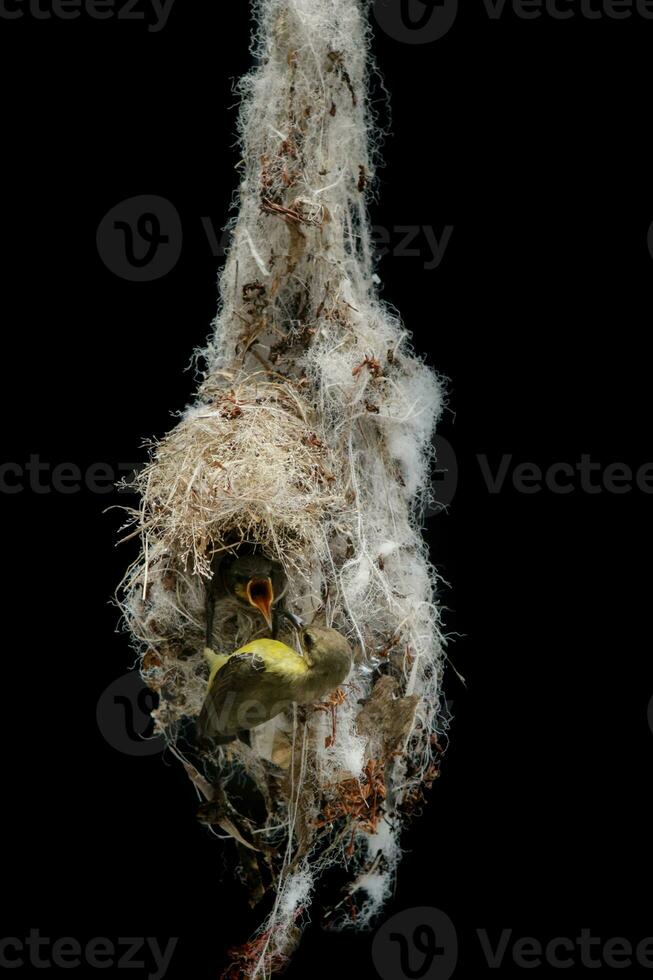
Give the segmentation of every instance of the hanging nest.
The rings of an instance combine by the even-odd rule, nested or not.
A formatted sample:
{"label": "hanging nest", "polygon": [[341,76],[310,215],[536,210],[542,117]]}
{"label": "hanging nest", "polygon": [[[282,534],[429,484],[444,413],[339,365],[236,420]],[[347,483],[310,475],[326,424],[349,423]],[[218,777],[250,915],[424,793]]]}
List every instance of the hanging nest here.
{"label": "hanging nest", "polygon": [[[119,599],[139,655],[142,675],[159,697],[154,722],[203,798],[199,819],[232,838],[234,861],[253,904],[262,903],[261,929],[233,954],[227,977],[268,977],[289,960],[321,881],[332,882],[320,898],[323,923],[330,928],[367,927],[392,892],[403,823],[423,809],[425,792],[437,777],[448,723],[440,700],[445,657],[437,594],[438,578],[421,533],[423,507],[429,500],[434,426],[444,406],[443,382],[414,353],[401,321],[378,298],[366,198],[373,187],[376,137],[368,100],[368,31],[363,0],[256,0],[258,66],[242,83],[241,135],[243,176],[230,252],[220,279],[221,304],[196,400],[169,435],[150,447],[150,460],[135,482],[141,505],[131,513],[127,536],[139,536],[143,547],[125,576]],[[277,562],[286,577],[285,606],[305,621],[326,623],[343,633],[356,653],[348,680],[318,703],[293,707],[226,746],[198,744],[194,727],[206,695],[208,671],[202,655],[207,635],[207,591],[219,556],[257,553]],[[262,625],[237,612],[216,623],[215,644],[227,655],[259,633]],[[296,644],[292,629],[282,639]]]}

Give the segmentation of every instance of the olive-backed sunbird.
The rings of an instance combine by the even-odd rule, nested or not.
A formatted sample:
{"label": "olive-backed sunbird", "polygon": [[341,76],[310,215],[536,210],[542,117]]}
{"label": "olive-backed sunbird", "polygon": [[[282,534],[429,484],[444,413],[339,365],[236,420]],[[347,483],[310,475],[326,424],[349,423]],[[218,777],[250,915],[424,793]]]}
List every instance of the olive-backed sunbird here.
{"label": "olive-backed sunbird", "polygon": [[351,668],[353,652],[345,637],[332,628],[309,626],[300,631],[302,656],[283,643],[270,639],[257,639],[243,646],[230,656],[219,655],[207,648],[204,652],[210,666],[208,690],[198,722],[198,731],[201,737],[221,742],[231,741],[237,734],[259,726],[282,712],[292,704],[306,704],[319,699],[339,686],[346,678]]}

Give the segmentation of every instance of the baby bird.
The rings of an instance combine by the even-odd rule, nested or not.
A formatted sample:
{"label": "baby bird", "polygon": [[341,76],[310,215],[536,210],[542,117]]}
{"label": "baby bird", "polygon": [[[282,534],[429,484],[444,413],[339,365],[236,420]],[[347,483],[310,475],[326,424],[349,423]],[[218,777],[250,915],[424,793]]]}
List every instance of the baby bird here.
{"label": "baby bird", "polygon": [[285,591],[285,578],[280,565],[260,555],[250,555],[218,559],[215,564],[214,576],[207,590],[207,627],[206,631],[207,647],[212,645],[213,627],[217,611],[222,621],[231,613],[250,613],[254,616],[260,613],[271,632],[274,628],[273,608]]}
{"label": "baby bird", "polygon": [[220,744],[231,741],[237,734],[259,726],[282,712],[293,703],[306,704],[319,699],[339,686],[346,678],[351,668],[353,653],[347,640],[336,630],[324,627],[312,626],[303,629],[300,635],[303,657],[283,643],[269,639],[258,639],[247,644],[228,657],[216,654],[207,648],[204,652],[211,668],[207,696],[198,721],[198,733],[203,738],[209,738]]}

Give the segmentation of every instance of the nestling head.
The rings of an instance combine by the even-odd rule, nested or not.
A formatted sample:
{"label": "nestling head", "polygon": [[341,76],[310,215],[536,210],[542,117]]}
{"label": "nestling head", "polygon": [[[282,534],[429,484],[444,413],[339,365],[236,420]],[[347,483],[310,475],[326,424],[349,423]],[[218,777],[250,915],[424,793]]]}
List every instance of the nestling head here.
{"label": "nestling head", "polygon": [[226,588],[243,603],[259,610],[271,629],[272,623],[272,607],[277,598],[274,590],[272,578],[273,574],[273,562],[261,556],[245,556],[234,559],[227,564],[224,569],[224,580]]}

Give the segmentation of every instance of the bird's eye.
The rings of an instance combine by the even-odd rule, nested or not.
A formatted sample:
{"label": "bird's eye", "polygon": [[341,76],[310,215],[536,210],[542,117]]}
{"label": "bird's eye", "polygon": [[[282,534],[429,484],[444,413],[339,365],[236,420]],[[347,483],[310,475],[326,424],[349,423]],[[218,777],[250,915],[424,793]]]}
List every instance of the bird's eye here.
{"label": "bird's eye", "polygon": [[314,642],[312,635],[308,632],[305,632],[303,637],[305,646],[310,650],[313,646]]}

